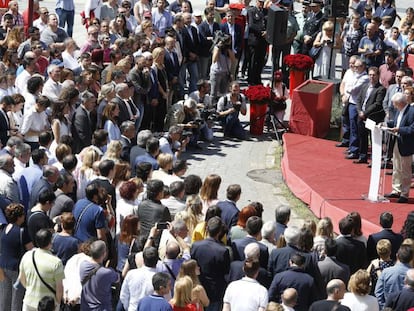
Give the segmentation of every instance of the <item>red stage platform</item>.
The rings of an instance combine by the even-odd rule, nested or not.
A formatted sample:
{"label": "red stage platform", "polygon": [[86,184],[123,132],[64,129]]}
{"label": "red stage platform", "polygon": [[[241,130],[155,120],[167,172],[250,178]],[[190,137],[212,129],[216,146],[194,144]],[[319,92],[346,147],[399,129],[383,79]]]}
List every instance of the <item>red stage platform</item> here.
{"label": "red stage platform", "polygon": [[[288,186],[295,195],[307,204],[316,216],[320,218],[328,216],[332,219],[335,232],[339,232],[338,221],[352,211],[358,211],[361,215],[363,232],[365,236],[380,230],[379,221],[379,215],[385,211],[390,211],[394,216],[394,231],[400,231],[408,213],[414,209],[413,191],[411,195],[410,204],[397,204],[393,198],[390,203],[372,203],[362,199],[362,195],[368,193],[370,174],[370,169],[364,164],[353,164],[351,160],[344,159],[343,148],[337,148],[334,141],[288,133],[283,135],[284,145],[284,153],[282,161],[282,172]],[[386,194],[391,191],[391,176],[384,175],[385,181],[384,185]]]}

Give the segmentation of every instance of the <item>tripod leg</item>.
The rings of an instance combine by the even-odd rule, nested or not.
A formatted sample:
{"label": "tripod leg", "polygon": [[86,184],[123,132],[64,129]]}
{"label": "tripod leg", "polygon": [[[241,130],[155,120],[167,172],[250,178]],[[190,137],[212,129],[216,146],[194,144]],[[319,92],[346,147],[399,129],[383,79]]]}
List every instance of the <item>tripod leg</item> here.
{"label": "tripod leg", "polygon": [[276,120],[278,120],[272,113],[270,116],[271,125],[272,124],[275,135],[276,138],[280,146],[284,145],[283,144],[282,138],[277,128],[276,124]]}

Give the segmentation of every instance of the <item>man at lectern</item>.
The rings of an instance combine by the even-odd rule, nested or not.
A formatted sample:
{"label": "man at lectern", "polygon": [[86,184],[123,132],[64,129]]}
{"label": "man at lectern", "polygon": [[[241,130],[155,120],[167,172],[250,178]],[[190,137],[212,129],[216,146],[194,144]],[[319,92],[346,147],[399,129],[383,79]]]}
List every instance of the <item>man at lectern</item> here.
{"label": "man at lectern", "polygon": [[392,192],[383,196],[391,198],[398,198],[397,203],[408,203],[409,192],[410,188],[412,171],[411,166],[412,160],[412,156],[414,153],[414,106],[411,107],[403,93],[397,93],[392,96],[391,100],[397,111],[393,124],[388,124],[390,131],[396,135],[397,142],[394,147],[393,152],[393,164],[392,187]]}

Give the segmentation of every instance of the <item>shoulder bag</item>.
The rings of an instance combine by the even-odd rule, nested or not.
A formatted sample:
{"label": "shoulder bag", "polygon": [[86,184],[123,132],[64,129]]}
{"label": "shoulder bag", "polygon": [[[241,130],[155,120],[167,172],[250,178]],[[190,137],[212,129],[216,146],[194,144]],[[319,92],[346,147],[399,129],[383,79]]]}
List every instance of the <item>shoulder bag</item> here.
{"label": "shoulder bag", "polygon": [[56,290],[43,279],[38,270],[35,260],[34,255],[35,257],[35,251],[33,251],[32,254],[32,261],[36,272],[42,283],[55,295],[56,295]]}

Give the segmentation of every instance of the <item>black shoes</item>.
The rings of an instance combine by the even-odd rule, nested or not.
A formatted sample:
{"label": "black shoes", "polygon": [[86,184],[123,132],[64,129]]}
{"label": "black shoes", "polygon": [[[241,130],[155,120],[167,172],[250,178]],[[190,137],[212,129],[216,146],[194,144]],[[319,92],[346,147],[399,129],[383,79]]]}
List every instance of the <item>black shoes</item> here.
{"label": "black shoes", "polygon": [[344,158],[349,159],[359,159],[359,155],[358,155],[354,153],[350,153]]}
{"label": "black shoes", "polygon": [[[392,193],[384,194],[385,199],[386,198],[400,198],[400,196],[400,194],[395,192],[390,192]],[[401,198],[405,198],[403,197],[401,197]],[[407,200],[408,202],[408,199]]]}
{"label": "black shoes", "polygon": [[364,164],[368,163],[367,159],[360,158],[357,160],[353,161],[354,164]]}
{"label": "black shoes", "polygon": [[350,145],[343,142],[342,142],[337,144],[334,146],[339,147],[347,147]]}
{"label": "black shoes", "polygon": [[401,195],[397,201],[397,203],[408,203],[408,198],[402,196]]}

